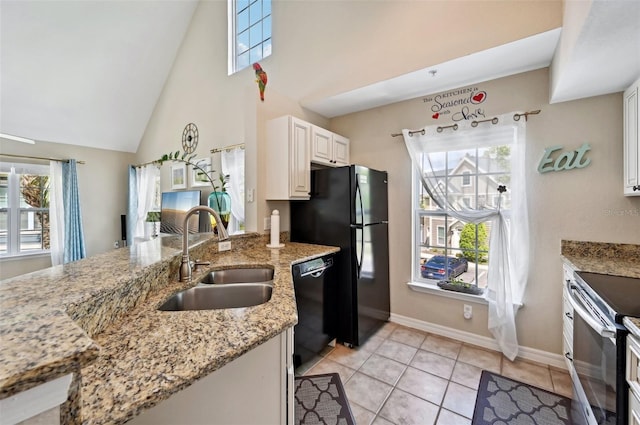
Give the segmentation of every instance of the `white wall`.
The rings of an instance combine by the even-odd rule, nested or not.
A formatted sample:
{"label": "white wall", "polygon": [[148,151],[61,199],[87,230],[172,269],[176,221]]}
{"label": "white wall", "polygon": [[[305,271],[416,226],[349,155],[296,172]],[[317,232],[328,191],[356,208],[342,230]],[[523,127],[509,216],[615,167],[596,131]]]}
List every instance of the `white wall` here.
{"label": "white wall", "polygon": [[[0,152],[7,154],[27,155],[67,159],[72,158],[86,163],[77,165],[79,193],[87,256],[95,255],[113,248],[114,241],[121,239],[120,222],[120,214],[126,214],[128,190],[128,178],[127,165],[134,163],[134,154],[54,143],[38,142],[34,145],[2,140],[0,144]],[[50,255],[31,257],[19,257],[2,260],[0,264],[0,280],[51,266]],[[1,157],[0,160],[11,162],[10,158]]]}
{"label": "white wall", "polygon": [[[622,97],[620,93],[552,105],[548,103],[548,68],[484,83],[474,85],[487,92],[487,101],[483,106],[488,117],[514,111],[543,110],[539,115],[530,117],[527,124],[527,165],[529,212],[531,224],[531,272],[523,306],[517,317],[518,334],[521,345],[556,353],[561,353],[561,274],[560,243],[561,239],[640,244],[639,221],[640,200],[622,196]],[[351,138],[351,157],[353,162],[389,171],[389,187],[391,307],[393,313],[488,337],[486,306],[474,305],[474,319],[466,322],[462,316],[462,301],[414,292],[405,285],[411,279],[411,187],[412,167],[402,139],[389,136],[404,128],[415,129],[436,123],[427,104],[421,98],[332,119],[330,129]],[[568,149],[578,149],[585,141],[593,147],[587,156],[593,160],[590,166],[576,170],[538,174],[537,166],[545,148],[554,145],[563,145]],[[621,216],[608,214],[608,210],[629,213]]]}

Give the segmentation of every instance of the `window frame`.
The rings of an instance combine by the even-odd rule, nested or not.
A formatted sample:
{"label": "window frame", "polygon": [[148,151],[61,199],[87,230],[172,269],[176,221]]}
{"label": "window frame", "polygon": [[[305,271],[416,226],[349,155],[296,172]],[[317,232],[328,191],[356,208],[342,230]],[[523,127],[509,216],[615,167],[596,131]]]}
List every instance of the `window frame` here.
{"label": "window frame", "polygon": [[[440,289],[437,285],[438,280],[423,278],[421,274],[421,263],[428,261],[422,258],[422,248],[426,246],[423,237],[423,229],[431,224],[423,219],[430,217],[438,217],[444,221],[445,237],[445,243],[442,247],[439,240],[429,242],[431,249],[445,250],[446,255],[452,255],[456,252],[462,252],[460,248],[452,250],[449,241],[448,228],[454,225],[454,218],[447,211],[422,209],[422,204],[428,209],[433,203],[431,197],[422,190],[422,183],[418,170],[413,167],[412,192],[412,203],[413,211],[412,218],[413,232],[412,248],[413,252],[412,275],[412,281],[408,283],[412,289],[422,292],[430,293],[463,300],[486,303],[484,295],[474,295],[465,293],[455,292]],[[478,159],[480,150],[491,148],[493,144],[485,145],[479,145],[472,148],[477,153],[474,159],[476,168],[475,172],[469,172],[469,179],[494,178],[498,176],[511,176],[511,172],[507,170],[486,172],[478,169]],[[455,173],[452,169],[450,174],[448,170],[439,183],[446,181],[453,177],[461,177],[464,173]],[[476,184],[472,194],[472,202],[476,203],[480,200],[479,184]],[[481,250],[477,243],[474,249],[477,260],[479,252],[488,256],[489,250]],[[478,279],[481,274],[475,265],[475,275],[474,284],[478,285]],[[500,194],[482,193],[488,198],[492,199]],[[454,147],[446,152],[454,152],[460,150]],[[476,241],[478,234],[478,229],[476,225]],[[469,262],[469,268],[475,263]],[[489,233],[487,239],[487,245],[489,242]],[[436,240],[438,236],[436,231]]]}
{"label": "window frame", "polygon": [[[6,252],[0,252],[0,260],[22,257],[44,255],[50,255],[50,248],[46,248],[22,250],[21,245],[21,234],[24,229],[21,228],[21,215],[25,212],[37,214],[42,213],[50,214],[50,208],[22,207],[20,204],[20,175],[45,175],[49,177],[49,184],[51,184],[50,175],[50,170],[48,165],[28,163],[15,163],[0,162],[0,172],[8,174],[7,185],[7,207],[0,207],[0,212],[6,212],[7,216],[7,239]],[[41,226],[40,233],[44,236],[45,228]],[[49,218],[49,236],[51,229],[51,222]],[[15,168],[19,168],[20,172],[16,171]]]}
{"label": "window frame", "polygon": [[[255,22],[251,24],[251,18],[248,16],[248,25],[245,31],[248,32],[249,40],[249,45],[247,49],[240,54],[247,52],[249,59],[247,65],[239,66],[239,56],[237,47],[238,43],[237,24],[237,18],[238,14],[237,5],[238,0],[227,0],[228,22],[228,75],[230,76],[246,68],[250,67],[254,63],[262,60],[268,57],[272,54],[272,42],[273,38],[272,15],[273,17],[272,8],[273,4],[272,0],[246,0],[247,6],[240,11],[249,10],[254,3],[261,2],[261,17]],[[251,29],[259,24],[262,27],[260,41],[252,46],[251,37]],[[251,50],[260,46],[262,53],[256,60],[251,59]],[[265,33],[263,25],[265,21],[269,21],[269,36],[265,38]],[[269,12],[266,16],[264,13],[264,3],[269,2]],[[265,55],[265,45],[269,45],[269,51]]]}

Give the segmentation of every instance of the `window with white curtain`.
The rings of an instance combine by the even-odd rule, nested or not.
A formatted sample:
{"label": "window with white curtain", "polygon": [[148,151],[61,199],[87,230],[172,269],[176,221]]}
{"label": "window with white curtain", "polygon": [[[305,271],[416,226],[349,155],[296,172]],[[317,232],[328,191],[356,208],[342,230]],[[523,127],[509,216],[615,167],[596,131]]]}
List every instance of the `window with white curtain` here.
{"label": "window with white curtain", "polygon": [[0,163],[0,257],[7,257],[20,255],[46,253],[50,247],[49,192],[49,166],[45,165],[17,163],[16,164]]}
{"label": "window with white curtain", "polygon": [[[484,296],[488,304],[488,327],[506,357],[513,361],[519,351],[515,321],[517,309],[522,303],[528,279],[529,261],[529,239],[526,185],[526,114],[511,113],[480,121],[462,121],[445,127],[431,125],[417,131],[403,130],[405,144],[416,171],[413,193],[415,240],[413,281],[409,284],[412,289],[419,291],[435,290],[430,283],[452,277],[461,279],[464,283],[452,281],[447,285],[439,284],[443,294],[450,291],[477,292],[478,287],[485,287]],[[445,231],[445,246],[432,246],[429,242],[438,239],[427,232],[442,226]],[[497,200],[494,206],[488,204],[489,199]]]}
{"label": "window with white curtain", "polygon": [[228,26],[229,30],[229,75],[241,70],[271,55],[272,47],[272,31],[271,0],[228,0],[229,16]]}
{"label": "window with white curtain", "polygon": [[[420,182],[420,176],[416,170],[414,192],[415,205],[419,206],[415,223],[417,233],[435,231],[433,235],[424,235],[416,239],[417,246],[415,250],[418,254],[414,265],[419,282],[431,283],[453,277],[482,288],[487,287],[487,274],[491,226],[488,222],[477,224],[469,223],[451,216],[447,210],[447,205],[453,205],[463,209],[492,207],[486,204],[486,199],[493,199],[499,195],[498,185],[510,185],[510,146],[478,146],[474,148],[444,150],[440,152],[423,153],[419,159],[424,162],[423,170],[429,170],[429,178],[442,189],[449,201],[440,208]],[[435,271],[431,263],[443,263],[437,258],[430,262],[431,258],[444,256],[445,266]],[[509,208],[509,194],[504,192],[501,203],[503,208]],[[454,267],[453,263],[460,258],[467,260],[467,267]]]}

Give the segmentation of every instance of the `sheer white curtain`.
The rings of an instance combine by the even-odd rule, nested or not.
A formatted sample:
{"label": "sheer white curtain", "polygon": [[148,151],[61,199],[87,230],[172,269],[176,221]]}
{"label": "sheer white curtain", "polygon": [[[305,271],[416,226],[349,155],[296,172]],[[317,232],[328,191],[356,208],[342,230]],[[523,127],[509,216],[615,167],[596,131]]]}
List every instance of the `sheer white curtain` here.
{"label": "sheer white curtain", "polygon": [[59,161],[50,161],[50,203],[49,207],[50,221],[50,247],[52,266],[63,264],[64,250],[64,243],[65,231],[63,207],[62,163]]}
{"label": "sheer white curtain", "polygon": [[231,211],[233,219],[235,219],[231,221],[232,227],[229,232],[237,232],[239,223],[243,223],[245,218],[244,201],[244,182],[245,158],[244,149],[240,148],[221,151],[221,167],[223,175],[229,175],[228,186],[227,190],[231,198]]}
{"label": "sheer white curtain", "polygon": [[133,235],[134,239],[132,242],[133,244],[136,238],[143,238],[145,233],[144,230],[146,218],[153,205],[155,193],[155,186],[156,180],[159,175],[160,171],[157,165],[153,164],[150,164],[136,168],[137,205],[136,214],[136,223]]}
{"label": "sheer white curtain", "polygon": [[[505,356],[512,360],[517,356],[518,348],[515,321],[516,310],[521,304],[527,281],[529,258],[529,240],[524,159],[526,128],[524,119],[514,120],[514,113],[497,117],[497,123],[485,122],[473,124],[467,121],[456,123],[456,129],[429,126],[418,132],[402,131],[406,146],[424,187],[438,207],[454,218],[475,224],[486,222],[491,223],[491,232],[489,250],[488,282],[486,297],[489,304],[488,326]],[[470,209],[448,197],[447,185],[438,184],[438,172],[442,172],[442,152],[505,145],[510,146],[510,181],[506,184],[510,199],[510,208],[501,208],[502,194],[495,208]]]}

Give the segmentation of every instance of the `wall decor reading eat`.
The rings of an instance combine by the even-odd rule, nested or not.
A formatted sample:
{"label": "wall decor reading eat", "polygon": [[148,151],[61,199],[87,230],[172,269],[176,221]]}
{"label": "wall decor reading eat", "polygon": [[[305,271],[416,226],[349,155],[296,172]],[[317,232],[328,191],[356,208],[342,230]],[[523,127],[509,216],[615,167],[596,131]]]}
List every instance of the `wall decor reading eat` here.
{"label": "wall decor reading eat", "polygon": [[589,143],[584,143],[581,147],[574,151],[566,151],[557,156],[554,157],[555,153],[563,149],[563,146],[559,145],[549,147],[545,149],[543,156],[538,166],[538,173],[544,173],[554,171],[570,170],[576,168],[583,168],[587,166],[591,163],[591,159],[583,157],[591,149]]}
{"label": "wall decor reading eat", "polygon": [[431,118],[436,120],[444,116],[450,115],[449,119],[455,122],[465,120],[471,120],[479,118],[485,118],[485,110],[481,107],[487,98],[487,92],[479,89],[476,87],[458,89],[428,97],[423,98],[423,103],[430,103]]}

